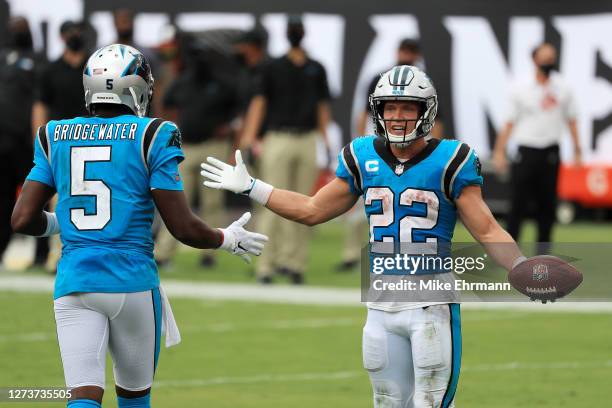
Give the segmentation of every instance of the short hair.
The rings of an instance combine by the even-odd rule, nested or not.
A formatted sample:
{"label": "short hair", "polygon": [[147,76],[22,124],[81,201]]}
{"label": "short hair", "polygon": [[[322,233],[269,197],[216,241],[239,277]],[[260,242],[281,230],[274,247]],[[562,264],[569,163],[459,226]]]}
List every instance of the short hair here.
{"label": "short hair", "polygon": [[239,35],[234,42],[236,44],[250,44],[254,45],[259,48],[265,47],[267,40],[267,35],[263,29],[256,28],[251,30],[243,32]]}
{"label": "short hair", "polygon": [[131,20],[134,20],[135,15],[134,11],[130,8],[118,8],[113,11],[113,19],[115,20],[119,17],[117,16],[124,14],[128,16]]}
{"label": "short hair", "polygon": [[77,29],[82,31],[84,29],[84,25],[82,22],[78,22],[70,20],[67,20],[62,23],[60,27],[60,34],[63,35],[67,33],[69,31],[73,29]]}
{"label": "short hair", "polygon": [[533,60],[534,59],[535,59],[537,52],[542,48],[546,46],[549,46],[555,49],[556,51],[556,48],[552,43],[545,41],[536,46],[532,51],[531,55]]}
{"label": "short hair", "polygon": [[399,42],[398,50],[405,51],[410,51],[416,53],[420,53],[421,51],[421,47],[419,41],[413,38],[405,38]]}
{"label": "short hair", "polygon": [[301,14],[292,14],[288,16],[287,22],[288,26],[302,26],[303,28],[303,18]]}

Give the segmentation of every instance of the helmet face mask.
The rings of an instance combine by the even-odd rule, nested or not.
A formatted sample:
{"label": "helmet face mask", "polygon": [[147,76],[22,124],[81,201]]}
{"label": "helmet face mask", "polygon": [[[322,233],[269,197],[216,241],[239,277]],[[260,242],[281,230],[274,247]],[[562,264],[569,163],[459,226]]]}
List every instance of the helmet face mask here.
{"label": "helmet face mask", "polygon": [[91,112],[92,104],[115,104],[126,105],[136,116],[146,116],[148,112],[153,93],[153,87],[154,81],[150,67],[143,54],[135,48],[119,44],[113,44],[102,48],[93,53],[87,63],[83,73],[83,82],[85,93],[85,106]]}
{"label": "helmet face mask", "polygon": [[[418,139],[429,135],[433,127],[437,109],[437,95],[432,83],[425,73],[415,66],[397,66],[382,74],[373,93],[369,97],[370,106],[376,134],[380,137],[384,137],[388,142],[403,147]],[[390,118],[385,119],[384,114],[385,103],[390,101],[405,102],[411,101],[418,102],[420,106],[419,113],[416,119]],[[403,130],[398,128],[391,132],[389,126],[391,122],[399,123],[404,122]],[[408,133],[409,122],[414,122],[414,128]]]}

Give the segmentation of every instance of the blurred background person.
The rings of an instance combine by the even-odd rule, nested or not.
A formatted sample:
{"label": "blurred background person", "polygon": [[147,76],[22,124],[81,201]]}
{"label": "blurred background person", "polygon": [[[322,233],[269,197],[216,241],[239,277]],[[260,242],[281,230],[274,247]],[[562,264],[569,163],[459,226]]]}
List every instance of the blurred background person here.
{"label": "blurred background person", "polygon": [[127,45],[131,46],[140,50],[139,46],[134,41],[134,13],[131,9],[125,8],[121,8],[113,11],[113,20],[116,31],[117,36],[116,43]]}
{"label": "blurred background person", "polygon": [[60,26],[60,34],[65,46],[63,53],[58,59],[50,63],[43,71],[38,84],[37,97],[32,109],[32,128],[33,134],[41,126],[51,120],[70,118],[87,115],[83,95],[82,75],[88,52],[85,47],[86,41],[83,34],[84,25],[80,22],[66,21]]}
{"label": "blurred background person", "polygon": [[[340,272],[351,271],[359,265],[362,247],[365,243],[368,236],[368,222],[362,217],[363,209],[363,205],[361,201],[345,216],[345,229],[344,244],[342,254],[342,261],[335,269]],[[411,65],[423,68],[423,58],[421,46],[418,40],[411,38],[406,38],[400,41],[397,51],[397,65]],[[356,125],[357,137],[372,133],[371,120],[369,102],[369,95],[373,93],[377,83],[381,75],[375,75],[372,79],[368,87],[366,98],[366,104],[358,116]],[[443,125],[438,111],[434,127],[431,132],[431,136],[439,139],[443,137]]]}
{"label": "blurred background person", "polygon": [[[247,31],[238,36],[233,45],[236,60],[240,66],[244,68],[244,77],[241,82],[240,91],[240,111],[242,115],[239,134],[243,134],[245,121],[244,119],[250,103],[257,91],[262,77],[263,66],[269,59],[266,51],[267,43],[267,34],[261,26],[252,30]],[[255,151],[256,155],[259,155],[261,148],[260,144],[261,138],[267,128],[266,120],[263,117],[256,139],[251,146],[251,150]],[[229,159],[233,160],[232,154]]]}
{"label": "blurred background person", "polygon": [[[422,49],[420,43],[417,39],[410,38],[406,38],[399,42],[397,53],[397,65],[413,65],[418,67],[424,69]],[[366,99],[366,104],[358,116],[356,129],[358,137],[368,134],[368,125],[370,120],[369,95],[373,92],[381,75],[375,75],[370,82]],[[438,112],[435,125],[431,133],[432,136],[439,139],[443,137],[443,125]]]}
{"label": "blurred background person", "polygon": [[[113,11],[113,20],[117,36],[115,43],[127,45],[131,46],[139,50],[146,58],[150,65],[153,63],[157,63],[157,54],[151,49],[135,42],[134,37],[134,20],[135,18],[133,10],[126,8],[121,8]],[[151,65],[152,72],[155,72],[155,67]]]}
{"label": "blurred background person", "polygon": [[[134,22],[135,18],[134,11],[128,8],[120,8],[113,11],[113,21],[117,35],[115,43],[127,45],[131,46],[139,50],[145,57],[150,66],[156,81],[156,88],[164,79],[163,75],[160,75],[159,68],[159,62],[157,54],[154,50],[137,43],[134,39]],[[160,104],[154,101],[151,110],[153,116],[158,112]]]}
{"label": "blurred background person", "polygon": [[553,74],[557,64],[557,50],[551,43],[543,43],[534,49],[532,57],[535,68],[535,78],[529,82],[515,86],[511,92],[509,119],[499,134],[494,148],[493,159],[496,170],[500,173],[507,172],[506,145],[511,136],[515,138],[518,148],[518,153],[511,167],[511,187],[512,191],[511,206],[507,221],[507,230],[517,242],[521,225],[528,212],[529,204],[534,201],[536,209],[535,214],[538,232],[537,240],[540,244],[538,251],[545,254],[549,251],[552,238],[552,231],[556,215],[557,191],[557,180],[560,162],[559,143],[566,125],[569,129],[574,148],[575,165],[581,165],[582,157],[576,120],[576,102],[571,90],[561,77]]}
{"label": "blurred background person", "polygon": [[161,29],[160,36],[160,43],[155,47],[153,51],[155,55],[156,65],[155,71],[152,71],[155,79],[154,96],[152,100],[152,111],[154,115],[161,112],[159,116],[163,116],[163,104],[164,96],[168,88],[178,76],[184,67],[184,59],[181,54],[181,34],[177,27],[169,23]]}
{"label": "blurred background person", "polygon": [[[307,194],[312,192],[318,174],[316,144],[320,136],[328,147],[326,130],[331,118],[329,102],[330,96],[325,69],[319,62],[311,59],[301,45],[305,32],[301,16],[289,16],[287,31],[290,48],[286,55],[274,59],[262,66],[261,81],[250,104],[241,141],[241,147],[247,149],[255,144],[265,117],[269,128],[263,137],[260,169],[262,178],[272,180],[273,185]],[[271,283],[274,271],[289,276],[292,283],[301,285],[308,257],[309,228],[277,217],[267,209],[262,209],[257,230],[269,236],[273,245],[260,257],[256,270],[258,281],[265,284]]]}
{"label": "blurred background person", "polygon": [[[236,90],[233,85],[217,77],[212,70],[211,51],[200,46],[195,39],[186,37],[188,52],[185,69],[167,89],[163,101],[164,117],[177,123],[181,131],[185,159],[180,166],[180,172],[183,179],[184,190],[191,204],[198,194],[200,215],[211,225],[223,224],[225,216],[224,195],[222,191],[212,191],[201,188],[200,177],[200,164],[206,156],[227,157],[231,151],[233,132],[231,122],[236,116],[239,102]],[[158,234],[155,249],[155,259],[160,266],[168,266],[169,262],[176,252],[178,243],[163,224]],[[199,264],[204,267],[211,267],[217,264],[212,250],[204,250]]]}
{"label": "blurred background person", "polygon": [[36,83],[46,59],[40,54],[34,52],[31,32],[28,22],[25,18],[17,16],[9,19],[7,30],[6,42],[0,50],[0,175],[0,201],[0,261],[11,239],[12,231],[10,224],[11,211],[15,203],[18,186],[23,182],[31,165],[32,151],[31,115]]}
{"label": "blurred background person", "polygon": [[[34,135],[38,128],[51,120],[71,118],[87,115],[83,98],[83,81],[82,76],[88,53],[86,46],[86,39],[84,35],[84,26],[83,22],[66,21],[60,27],[60,34],[65,46],[64,50],[60,58],[48,64],[42,72],[37,87],[36,97],[32,109],[32,121],[31,134]],[[51,245],[49,245],[49,238],[38,238],[35,253],[34,266],[43,266],[50,271],[54,271],[60,255],[61,245],[58,236],[53,236]]]}

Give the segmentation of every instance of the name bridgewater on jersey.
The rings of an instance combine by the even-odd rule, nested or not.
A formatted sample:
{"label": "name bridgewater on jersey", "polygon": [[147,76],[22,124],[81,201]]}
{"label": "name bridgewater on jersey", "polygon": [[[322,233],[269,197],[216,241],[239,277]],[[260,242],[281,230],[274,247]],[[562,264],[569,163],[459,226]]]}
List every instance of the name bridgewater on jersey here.
{"label": "name bridgewater on jersey", "polygon": [[53,134],[53,142],[59,141],[98,140],[126,140],[131,141],[135,140],[136,132],[138,127],[137,123],[132,122],[130,123],[116,123],[84,124],[80,123],[76,124],[66,124],[55,126]]}

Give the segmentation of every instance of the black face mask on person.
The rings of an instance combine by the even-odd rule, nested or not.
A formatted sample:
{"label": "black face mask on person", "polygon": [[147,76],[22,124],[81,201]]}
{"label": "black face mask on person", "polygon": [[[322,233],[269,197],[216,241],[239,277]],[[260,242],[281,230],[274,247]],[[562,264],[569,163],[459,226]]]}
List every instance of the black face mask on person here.
{"label": "black face mask on person", "polygon": [[234,59],[237,64],[242,67],[246,66],[247,64],[247,62],[246,55],[242,53],[238,53],[234,54]]}
{"label": "black face mask on person", "polygon": [[117,34],[120,42],[131,42],[133,37],[133,30],[134,29],[130,28],[129,29],[125,29],[120,31],[119,30]]}
{"label": "black face mask on person", "polygon": [[9,44],[14,47],[18,49],[32,49],[33,45],[31,33],[28,31],[17,31],[11,33],[10,36]]}
{"label": "black face mask on person", "polygon": [[548,77],[551,73],[552,71],[557,69],[556,64],[552,63],[554,64],[542,64],[538,65],[538,68],[542,73],[543,74]]}
{"label": "black face mask on person", "polygon": [[406,59],[402,60],[398,60],[397,65],[410,65],[414,66],[416,62],[416,60],[411,60]]}
{"label": "black face mask on person", "polygon": [[304,31],[303,27],[299,26],[294,26],[290,27],[287,31],[287,36],[288,40],[293,48],[299,47],[304,36]]}
{"label": "black face mask on person", "polygon": [[79,34],[73,34],[67,38],[66,43],[67,48],[75,52],[82,50],[84,48],[85,44],[84,38]]}

